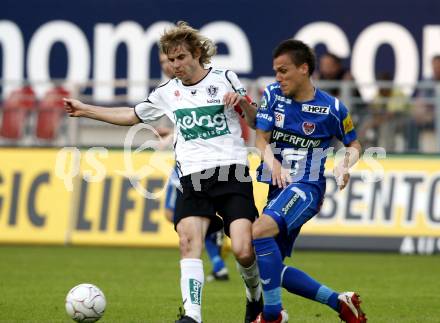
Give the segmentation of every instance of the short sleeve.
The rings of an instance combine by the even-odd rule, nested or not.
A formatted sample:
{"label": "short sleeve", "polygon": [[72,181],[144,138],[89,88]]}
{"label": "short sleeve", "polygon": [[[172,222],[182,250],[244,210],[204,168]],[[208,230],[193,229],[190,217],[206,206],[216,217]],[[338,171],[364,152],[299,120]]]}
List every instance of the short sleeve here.
{"label": "short sleeve", "polygon": [[225,72],[225,76],[227,80],[228,80],[232,87],[233,91],[243,96],[246,96],[247,92],[245,88],[241,82],[240,81],[237,75],[233,72],[229,70],[226,70]]}
{"label": "short sleeve", "polygon": [[148,98],[134,107],[134,111],[137,116],[142,122],[146,123],[157,120],[162,117],[165,113],[164,105],[165,105],[158,91],[153,91],[148,97]]}
{"label": "short sleeve", "polygon": [[267,132],[273,130],[275,121],[274,117],[274,113],[272,108],[273,104],[271,104],[271,98],[269,88],[266,88],[262,96],[257,113],[256,118],[256,128]]}
{"label": "short sleeve", "polygon": [[346,145],[357,139],[357,135],[354,126],[351,116],[346,106],[336,98],[335,100],[335,104],[337,120],[338,124],[335,136]]}

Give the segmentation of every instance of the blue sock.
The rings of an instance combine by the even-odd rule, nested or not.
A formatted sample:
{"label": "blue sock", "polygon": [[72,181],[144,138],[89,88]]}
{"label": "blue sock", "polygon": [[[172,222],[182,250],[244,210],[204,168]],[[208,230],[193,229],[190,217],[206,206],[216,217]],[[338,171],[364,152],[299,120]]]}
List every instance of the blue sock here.
{"label": "blue sock", "polygon": [[281,296],[281,274],[283,266],[280,252],[277,244],[274,238],[263,238],[259,239],[254,239],[253,242],[255,249],[258,267],[262,284],[264,301],[263,317],[266,320],[272,321],[277,319],[282,309]]}
{"label": "blue sock", "polygon": [[220,254],[220,248],[217,244],[217,232],[216,232],[206,236],[205,241],[205,247],[213,267],[213,272],[215,273],[219,271],[225,267],[225,264]]}
{"label": "blue sock", "polygon": [[282,281],[282,286],[291,293],[293,293],[309,299],[317,301],[323,304],[326,304],[332,308],[339,313],[339,307],[338,294],[326,286],[321,284],[308,275],[304,272],[298,269],[291,267],[285,266]]}

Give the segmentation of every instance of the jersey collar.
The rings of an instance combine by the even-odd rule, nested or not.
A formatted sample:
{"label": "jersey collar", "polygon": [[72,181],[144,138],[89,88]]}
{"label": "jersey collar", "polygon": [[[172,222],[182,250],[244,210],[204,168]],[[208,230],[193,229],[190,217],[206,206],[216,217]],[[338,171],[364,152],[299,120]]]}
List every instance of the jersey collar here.
{"label": "jersey collar", "polygon": [[202,82],[210,73],[212,69],[212,67],[209,67],[208,69],[208,73],[206,73],[206,75],[198,81],[192,84],[183,84],[183,82],[181,82],[182,85],[186,87],[190,87],[198,84]]}

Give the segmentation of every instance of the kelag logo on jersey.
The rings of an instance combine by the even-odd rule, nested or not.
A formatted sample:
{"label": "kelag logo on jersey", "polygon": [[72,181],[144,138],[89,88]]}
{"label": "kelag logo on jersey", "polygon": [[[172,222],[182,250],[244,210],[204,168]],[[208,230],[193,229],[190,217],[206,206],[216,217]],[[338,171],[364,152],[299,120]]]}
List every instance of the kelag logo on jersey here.
{"label": "kelag logo on jersey", "polygon": [[208,139],[226,134],[231,134],[227,124],[223,105],[212,105],[214,106],[209,106],[186,109],[179,109],[175,111],[176,121],[177,126],[185,141],[199,138],[204,139]]}

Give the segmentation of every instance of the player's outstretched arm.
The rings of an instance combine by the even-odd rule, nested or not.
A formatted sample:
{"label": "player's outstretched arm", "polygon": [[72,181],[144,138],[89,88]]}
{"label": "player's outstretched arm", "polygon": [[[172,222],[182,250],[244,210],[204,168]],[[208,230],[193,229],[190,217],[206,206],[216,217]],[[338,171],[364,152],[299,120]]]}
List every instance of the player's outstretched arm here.
{"label": "player's outstretched arm", "polygon": [[97,106],[86,104],[78,100],[70,98],[64,98],[64,104],[65,110],[69,116],[74,117],[83,117],[98,120],[109,123],[117,125],[121,125],[128,126],[133,125],[140,122],[140,121],[136,115],[133,108],[125,107],[113,108],[109,108]]}
{"label": "player's outstretched arm", "polygon": [[335,167],[333,172],[337,182],[337,184],[340,190],[343,190],[346,186],[350,178],[349,169],[359,160],[362,150],[361,146],[358,140],[355,140],[346,145],[347,150],[344,159]]}

